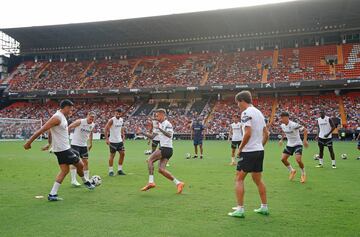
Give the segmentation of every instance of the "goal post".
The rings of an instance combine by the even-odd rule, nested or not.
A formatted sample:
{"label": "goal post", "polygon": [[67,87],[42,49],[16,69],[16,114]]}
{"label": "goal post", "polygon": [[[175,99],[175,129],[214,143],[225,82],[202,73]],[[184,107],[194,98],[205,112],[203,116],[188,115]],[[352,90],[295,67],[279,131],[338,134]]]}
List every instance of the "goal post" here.
{"label": "goal post", "polygon": [[[0,118],[0,141],[12,141],[25,140],[29,138],[36,130],[40,129],[42,125],[42,121],[41,120],[31,119],[27,119],[7,118]],[[36,140],[42,140],[42,136],[41,136]]]}

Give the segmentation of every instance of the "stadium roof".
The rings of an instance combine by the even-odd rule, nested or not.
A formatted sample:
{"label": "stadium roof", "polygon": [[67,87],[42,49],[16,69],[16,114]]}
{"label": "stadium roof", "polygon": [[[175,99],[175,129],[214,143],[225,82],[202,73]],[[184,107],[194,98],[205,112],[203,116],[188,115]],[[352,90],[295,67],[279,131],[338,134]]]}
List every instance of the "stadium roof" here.
{"label": "stadium roof", "polygon": [[360,0],[306,0],[292,2],[250,7],[170,15],[123,20],[44,26],[0,29],[6,34],[21,43],[21,52],[33,52],[41,49],[45,50],[77,47],[81,46],[85,48],[96,45],[101,46],[128,46],[132,45],[147,46],[154,44],[170,42],[184,42],[199,39],[238,38],[247,33],[253,33],[260,37],[264,35],[306,31],[346,30],[360,28]]}

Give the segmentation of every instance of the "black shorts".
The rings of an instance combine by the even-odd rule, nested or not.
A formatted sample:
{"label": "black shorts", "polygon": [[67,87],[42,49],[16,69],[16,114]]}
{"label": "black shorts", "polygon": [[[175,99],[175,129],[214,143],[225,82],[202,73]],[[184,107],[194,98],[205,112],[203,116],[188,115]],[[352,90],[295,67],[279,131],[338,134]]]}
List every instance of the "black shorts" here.
{"label": "black shorts", "polygon": [[168,159],[168,160],[172,157],[173,153],[173,148],[165,147],[160,147],[160,148],[162,159]]}
{"label": "black shorts", "polygon": [[78,155],[74,150],[70,149],[67,150],[59,152],[54,152],[58,160],[59,165],[64,164],[69,164],[67,165],[74,164],[75,164],[79,162],[80,160]]}
{"label": "black shorts", "polygon": [[358,142],[357,148],[358,147],[359,150],[360,148],[360,139]]}
{"label": "black shorts", "polygon": [[331,147],[333,146],[332,138],[325,139],[321,138],[318,138],[318,145],[324,147],[324,146]]}
{"label": "black shorts", "polygon": [[253,152],[241,152],[237,166],[237,171],[252,172],[261,172],[263,171],[263,167],[264,151],[255,151]]}
{"label": "black shorts", "polygon": [[88,150],[87,146],[83,146],[85,147],[81,146],[71,145],[71,149],[72,148],[74,152],[78,153],[78,156],[83,159],[87,159],[89,155],[88,154]]}
{"label": "black shorts", "polygon": [[302,155],[302,151],[303,147],[302,145],[297,145],[293,147],[287,146],[286,147],[283,152],[285,154],[287,154],[291,156],[294,154],[297,155]]}
{"label": "black shorts", "polygon": [[152,140],[152,146],[153,148],[157,148],[157,147],[160,143],[160,141],[158,140]]}
{"label": "black shorts", "polygon": [[231,148],[234,149],[238,148],[240,145],[242,141],[232,141],[231,144]]}
{"label": "black shorts", "polygon": [[110,143],[109,147],[110,149],[110,153],[114,153],[122,151],[126,151],[125,150],[123,142],[119,142],[121,143]]}

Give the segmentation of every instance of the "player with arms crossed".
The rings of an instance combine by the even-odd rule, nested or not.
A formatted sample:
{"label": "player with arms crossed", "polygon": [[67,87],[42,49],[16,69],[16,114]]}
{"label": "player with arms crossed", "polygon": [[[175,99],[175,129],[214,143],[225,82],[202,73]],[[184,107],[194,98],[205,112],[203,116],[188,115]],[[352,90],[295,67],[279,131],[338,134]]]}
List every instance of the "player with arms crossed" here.
{"label": "player with arms crossed", "polygon": [[236,165],[235,158],[235,153],[236,149],[240,146],[243,136],[242,132],[242,128],[239,116],[237,115],[233,115],[233,122],[230,126],[229,138],[229,142],[231,138],[231,161],[230,165]]}
{"label": "player with arms crossed", "polygon": [[203,141],[205,138],[205,131],[204,133],[205,128],[201,120],[199,118],[194,120],[191,126],[191,139],[193,139],[193,142],[195,154],[193,157],[195,160],[198,156],[198,145],[200,149],[200,159],[204,158],[203,157]]}
{"label": "player with arms crossed", "polygon": [[[71,141],[71,148],[78,153],[83,163],[84,167],[84,176],[89,179],[88,156],[89,157],[88,153],[92,147],[93,135],[93,131],[95,127],[95,122],[94,124],[95,116],[95,112],[89,112],[86,118],[77,120],[68,126],[69,132],[74,129],[73,138]],[[77,175],[76,167],[71,166],[70,172],[71,176],[71,184],[74,186],[80,186],[76,179],[76,173]],[[89,145],[87,144],[89,140]]]}
{"label": "player with arms crossed", "polygon": [[154,180],[154,163],[159,160],[159,172],[165,177],[170,180],[174,182],[177,187],[177,193],[181,194],[183,190],[185,184],[174,177],[170,172],[166,170],[166,165],[169,160],[173,154],[173,146],[172,142],[173,134],[173,129],[172,125],[166,118],[166,111],[163,109],[158,109],[155,114],[157,122],[159,123],[155,125],[159,132],[159,134],[152,134],[147,133],[143,132],[139,129],[137,131],[138,134],[142,134],[150,139],[157,135],[159,135],[160,141],[160,150],[157,150],[151,154],[148,160],[149,177],[149,181],[147,185],[140,190],[142,191],[146,191],[156,186]]}
{"label": "player with arms crossed", "polygon": [[252,105],[252,97],[250,91],[242,91],[236,95],[235,99],[239,107],[242,112],[241,117],[243,132],[243,139],[240,145],[238,153],[239,161],[238,160],[236,179],[236,193],[238,206],[233,208],[233,212],[228,213],[229,216],[243,218],[245,217],[244,212],[244,182],[248,173],[251,173],[253,181],[257,186],[261,200],[261,207],[254,210],[254,212],[265,215],[269,214],[267,203],[266,188],[262,180],[263,163],[264,155],[264,145],[267,143],[269,135],[268,130],[265,123],[265,119],[262,113]]}
{"label": "player with arms crossed", "polygon": [[122,117],[123,113],[121,108],[118,108],[115,113],[115,116],[110,119],[107,123],[105,127],[105,135],[106,143],[109,147],[110,149],[109,164],[109,176],[114,176],[113,164],[116,153],[117,152],[119,152],[120,158],[119,156],[118,167],[118,175],[125,175],[125,174],[122,169],[123,164],[125,155],[125,150],[124,145],[125,135],[124,122]]}
{"label": "player with arms crossed", "polygon": [[32,142],[44,133],[50,129],[49,140],[49,144],[42,149],[47,150],[51,143],[52,150],[57,157],[60,171],[48,196],[48,201],[59,201],[64,199],[58,197],[57,193],[60,186],[62,182],[66,176],[69,172],[69,166],[73,165],[76,167],[78,175],[80,176],[83,181],[85,186],[89,189],[93,189],[95,188],[84,175],[83,168],[83,164],[76,153],[71,149],[69,142],[68,124],[67,120],[65,116],[69,116],[71,114],[73,107],[73,103],[69,100],[64,100],[60,102],[60,108],[39,130],[35,132],[25,144],[24,147],[27,150],[31,148]]}
{"label": "player with arms crossed", "polygon": [[332,163],[332,168],[336,168],[335,156],[333,148],[332,135],[332,133],[335,129],[336,128],[333,122],[330,117],[326,116],[324,111],[320,111],[320,118],[317,119],[318,125],[318,135],[317,135],[319,150],[319,165],[315,166],[318,168],[322,168],[323,166],[324,147],[327,146],[331,157]]}
{"label": "player with arms crossed", "polygon": [[[302,160],[302,154],[303,144],[307,149],[308,145],[307,138],[308,133],[306,128],[299,124],[290,120],[289,119],[289,112],[282,112],[280,115],[281,121],[282,137],[280,141],[279,140],[279,145],[282,146],[285,135],[287,139],[287,145],[283,152],[281,160],[284,165],[288,168],[290,174],[289,176],[289,180],[293,180],[295,176],[296,171],[291,165],[288,160],[289,157],[295,154],[295,158],[301,170],[301,177],[300,182],[305,184],[306,178],[305,169]],[[303,142],[301,139],[299,131],[303,131],[304,135]]]}

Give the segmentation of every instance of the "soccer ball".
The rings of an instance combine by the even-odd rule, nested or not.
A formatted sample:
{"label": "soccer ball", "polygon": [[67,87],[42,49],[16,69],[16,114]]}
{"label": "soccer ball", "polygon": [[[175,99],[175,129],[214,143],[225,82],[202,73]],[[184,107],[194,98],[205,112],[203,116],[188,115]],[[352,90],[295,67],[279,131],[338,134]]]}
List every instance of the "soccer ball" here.
{"label": "soccer ball", "polygon": [[313,158],[315,159],[313,160],[319,160],[319,155],[317,154],[315,154]]}
{"label": "soccer ball", "polygon": [[149,155],[153,152],[150,150],[145,150],[144,153],[145,155]]}
{"label": "soccer ball", "polygon": [[100,176],[96,175],[95,175],[91,177],[91,183],[96,186],[97,186],[101,185],[102,181]]}
{"label": "soccer ball", "polygon": [[279,141],[280,140],[282,139],[282,135],[279,134],[278,137]]}
{"label": "soccer ball", "polygon": [[346,158],[347,160],[347,154],[341,154],[341,158],[345,160]]}
{"label": "soccer ball", "polygon": [[186,153],[185,156],[186,159],[190,159],[191,158],[191,154],[190,153]]}

